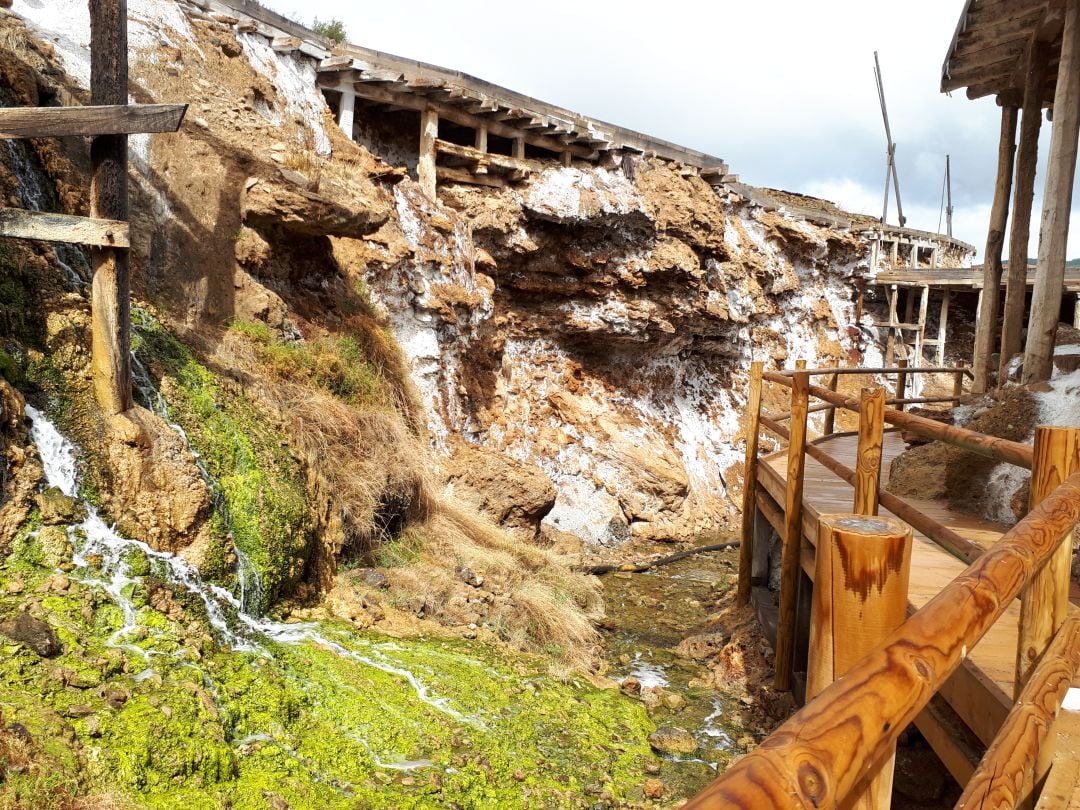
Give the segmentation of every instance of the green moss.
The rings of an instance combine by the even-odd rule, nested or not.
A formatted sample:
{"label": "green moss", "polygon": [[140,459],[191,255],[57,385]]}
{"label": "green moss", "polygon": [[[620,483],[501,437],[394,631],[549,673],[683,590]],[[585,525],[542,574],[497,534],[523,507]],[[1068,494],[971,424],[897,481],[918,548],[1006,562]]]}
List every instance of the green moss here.
{"label": "green moss", "polygon": [[214,536],[206,574],[223,576],[230,567],[226,560],[227,536],[248,556],[260,574],[268,605],[293,587],[303,573],[310,538],[311,526],[300,470],[288,452],[285,439],[246,397],[225,393],[212,372],[196,360],[191,352],[156,322],[140,312],[134,350],[145,365],[159,367],[165,379],[171,417],[180,423],[221,490],[212,529]]}

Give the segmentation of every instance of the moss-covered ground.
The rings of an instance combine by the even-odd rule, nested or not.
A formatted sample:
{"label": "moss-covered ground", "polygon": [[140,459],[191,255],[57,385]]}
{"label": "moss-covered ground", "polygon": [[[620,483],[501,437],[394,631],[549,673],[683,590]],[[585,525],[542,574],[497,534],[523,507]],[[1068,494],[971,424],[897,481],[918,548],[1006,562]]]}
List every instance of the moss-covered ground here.
{"label": "moss-covered ground", "polygon": [[53,626],[64,651],[51,660],[5,638],[0,643],[0,709],[6,722],[22,724],[49,765],[46,789],[38,771],[8,772],[0,792],[0,804],[21,794],[34,806],[62,806],[71,795],[110,795],[139,808],[265,808],[277,797],[293,808],[558,807],[618,806],[641,799],[642,764],[651,757],[644,739],[652,727],[640,706],[611,690],[599,690],[581,683],[560,683],[539,674],[541,661],[510,660],[486,648],[443,640],[400,640],[358,635],[346,627],[323,625],[317,631],[341,650],[323,643],[259,641],[260,651],[233,652],[216,642],[198,601],[158,577],[153,565],[131,565],[146,574],[127,588],[137,609],[137,630],[122,639],[112,637],[124,625],[120,609],[94,580],[94,565],[69,571],[70,582],[57,583],[56,528],[31,525],[18,539],[0,568],[0,616],[27,609]]}

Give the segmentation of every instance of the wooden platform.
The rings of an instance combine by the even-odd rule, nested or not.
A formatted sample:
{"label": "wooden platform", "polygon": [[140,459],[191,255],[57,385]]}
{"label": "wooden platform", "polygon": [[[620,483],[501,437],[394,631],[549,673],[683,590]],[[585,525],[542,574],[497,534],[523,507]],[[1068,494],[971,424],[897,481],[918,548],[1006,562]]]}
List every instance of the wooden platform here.
{"label": "wooden platform", "polygon": [[[1012,705],[1019,605],[1017,600],[977,645],[940,693],[954,712],[985,745],[992,740]],[[802,568],[812,582],[814,574],[814,555],[819,515],[852,511],[853,489],[815,460],[807,457],[804,488],[804,512]],[[909,612],[914,612],[932,598],[967,566],[919,533],[915,532],[910,575]],[[905,498],[924,512],[965,537],[985,547],[993,543],[1007,530],[1006,526],[950,510],[940,502]],[[787,454],[785,450],[760,459],[759,484],[775,505],[785,503]],[[854,468],[858,437],[851,434],[839,434],[814,441],[844,464]],[[936,741],[924,728],[924,734],[946,764],[960,780],[967,766],[958,757],[956,735],[940,735]],[[886,432],[882,466],[886,478],[891,461],[906,450],[898,432]],[[783,508],[760,512],[774,527]]]}
{"label": "wooden platform", "polygon": [[[958,269],[928,268],[901,268],[878,272],[871,280],[874,284],[883,286],[944,288],[958,290],[981,290],[983,286],[982,267]],[[1068,267],[1065,272],[1063,291],[1067,293],[1080,293],[1080,270]],[[1035,278],[1035,267],[1028,267],[1026,283],[1028,287],[1033,287]],[[1005,286],[1005,279],[1003,275],[1002,290]]]}

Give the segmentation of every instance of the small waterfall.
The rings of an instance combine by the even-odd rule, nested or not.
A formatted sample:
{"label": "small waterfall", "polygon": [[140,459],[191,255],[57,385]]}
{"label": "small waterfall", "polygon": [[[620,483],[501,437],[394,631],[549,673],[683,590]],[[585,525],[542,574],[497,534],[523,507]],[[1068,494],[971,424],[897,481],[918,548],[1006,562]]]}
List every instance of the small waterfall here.
{"label": "small waterfall", "polygon": [[[124,618],[123,626],[112,636],[111,643],[120,648],[135,650],[149,662],[147,652],[123,640],[137,627],[137,610],[129,594],[131,585],[141,582],[142,577],[132,571],[132,561],[145,556],[154,575],[198,598],[204,607],[209,622],[220,644],[239,652],[251,652],[274,659],[270,642],[293,646],[313,644],[332,651],[341,657],[401,678],[409,684],[421,702],[456,720],[480,728],[487,728],[479,718],[468,716],[455,709],[447,698],[435,696],[427,685],[403,663],[394,659],[395,645],[367,643],[363,653],[324,633],[316,623],[283,623],[246,613],[240,600],[223,588],[203,581],[196,569],[181,557],[154,550],[142,542],[125,538],[105,523],[92,504],[82,502],[87,516],[83,523],[69,528],[69,536],[75,550],[72,561],[77,568],[70,575],[86,585],[103,589],[120,609]],[[31,436],[42,459],[47,483],[70,497],[77,497],[77,466],[75,449],[43,414],[31,406],[26,406],[26,414],[31,423]],[[144,678],[150,675],[149,668],[139,675]]]}
{"label": "small waterfall", "polygon": [[[227,500],[220,485],[207,468],[202,458],[192,445],[183,427],[173,420],[168,404],[151,377],[145,365],[133,350],[131,354],[133,380],[136,392],[143,405],[165,421],[180,437],[185,446],[195,459],[200,475],[210,490],[213,510],[221,515],[226,533],[232,534],[232,521]],[[237,560],[235,572],[239,589],[239,600],[242,610],[247,613],[259,615],[264,608],[265,593],[259,572],[247,554],[234,543],[233,548]]]}

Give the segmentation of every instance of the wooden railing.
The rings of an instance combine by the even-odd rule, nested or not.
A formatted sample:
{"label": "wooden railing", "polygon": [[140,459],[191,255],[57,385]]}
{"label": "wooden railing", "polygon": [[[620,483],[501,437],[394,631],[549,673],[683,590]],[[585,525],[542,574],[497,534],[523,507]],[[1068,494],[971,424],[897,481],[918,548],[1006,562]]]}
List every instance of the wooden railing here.
{"label": "wooden railing", "polygon": [[[838,542],[834,524],[846,517],[820,515],[807,693],[809,703],[756,749],[695,798],[687,807],[829,807],[834,806],[887,807],[894,743],[1017,596],[1021,601],[1017,646],[1014,708],[974,774],[958,807],[1015,807],[1030,799],[1050,760],[1038,755],[1080,661],[1080,622],[1067,616],[1073,528],[1080,517],[1080,429],[1039,427],[1032,447],[886,407],[883,389],[864,389],[860,399],[836,392],[836,380],[843,374],[889,374],[904,379],[920,373],[966,373],[961,369],[826,369],[767,372],[756,362],[751,369],[741,562],[737,599],[741,605],[749,602],[754,548],[753,516],[759,505],[757,454],[761,427],[788,441],[786,487],[783,524],[779,620],[776,647],[776,687],[790,689],[796,625],[796,599],[803,538],[802,485],[807,454],[854,487],[852,517],[872,536],[896,536],[895,526],[872,526],[857,516],[875,516],[879,504],[969,565],[966,570],[906,621],[887,622],[862,660],[840,667],[829,636],[843,621],[843,605],[830,577],[830,551]],[[1030,514],[986,551],[879,485],[884,423],[1033,471]],[[827,406],[860,414],[857,468],[852,470],[807,439],[807,415],[811,396]],[[898,545],[879,542],[892,556],[875,559],[864,536],[850,548],[859,549],[862,577],[872,576],[883,593],[892,574],[901,575],[905,595],[907,572],[897,563]],[[791,413],[772,417],[760,415],[762,381],[791,389]],[[870,614],[866,587],[856,600],[864,618]],[[815,375],[829,375],[829,388],[810,384]],[[928,398],[950,402],[962,393],[960,377],[952,397]],[[825,420],[826,433],[832,433],[834,419]],[[905,399],[902,387],[892,399]]]}

